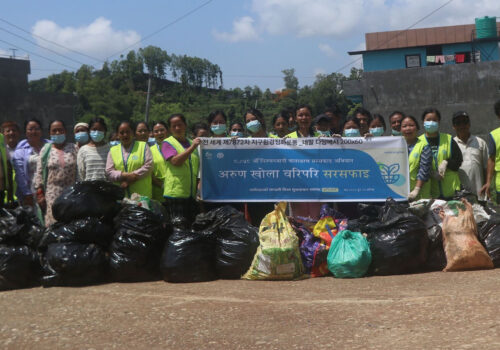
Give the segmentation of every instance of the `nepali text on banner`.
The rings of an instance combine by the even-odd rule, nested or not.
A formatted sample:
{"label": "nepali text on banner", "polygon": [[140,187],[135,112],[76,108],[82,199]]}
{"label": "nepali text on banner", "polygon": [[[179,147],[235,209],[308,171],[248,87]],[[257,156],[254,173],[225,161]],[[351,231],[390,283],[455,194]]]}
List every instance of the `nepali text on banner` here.
{"label": "nepali text on banner", "polygon": [[388,196],[400,201],[406,200],[409,192],[409,175],[407,146],[403,137],[344,138],[321,138],[274,139],[270,138],[203,138],[200,148],[201,168],[201,197],[204,201],[215,202],[260,202],[273,201],[370,202],[385,201]]}

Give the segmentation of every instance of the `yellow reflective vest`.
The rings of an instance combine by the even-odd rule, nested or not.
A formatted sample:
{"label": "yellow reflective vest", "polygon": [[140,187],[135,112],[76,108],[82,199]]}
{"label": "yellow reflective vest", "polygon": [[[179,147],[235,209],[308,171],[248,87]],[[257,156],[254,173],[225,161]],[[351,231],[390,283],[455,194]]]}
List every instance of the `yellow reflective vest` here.
{"label": "yellow reflective vest", "polygon": [[[155,144],[150,147],[153,159],[153,175],[157,178],[163,181],[164,184],[167,171],[166,162],[161,152],[161,145]],[[159,187],[153,184],[152,191],[154,201],[155,200],[162,202],[164,201],[163,192],[163,187]]]}
{"label": "yellow reflective vest", "polygon": [[[121,143],[110,148],[111,155],[116,170],[129,173],[141,168],[144,164],[145,158],[146,147],[150,147],[145,142],[139,141],[134,141],[131,151],[126,159],[124,160]],[[151,174],[148,175],[138,180],[129,186],[126,192],[127,197],[130,197],[133,193],[137,193],[143,196],[152,197],[152,183]]]}
{"label": "yellow reflective vest", "polygon": [[[199,159],[198,150],[193,151],[182,165],[178,166],[173,165],[170,161],[166,160],[166,168],[167,170],[164,185],[164,197],[173,198],[195,198],[197,190],[197,177],[199,169]],[[179,154],[185,151],[185,149],[181,144],[174,136],[171,136],[163,141],[170,144],[177,152]],[[188,139],[189,144],[192,145],[192,140]]]}
{"label": "yellow reflective vest", "polygon": [[[410,191],[412,191],[416,185],[418,172],[419,172],[420,166],[421,155],[423,150],[426,145],[422,140],[418,139],[417,138],[417,142],[412,150],[409,155],[409,162],[410,184]],[[431,199],[431,183],[430,178],[423,186],[420,191],[419,195],[416,199]]]}
{"label": "yellow reflective vest", "polygon": [[[457,172],[449,169],[447,169],[443,180],[438,180],[431,178],[431,194],[432,198],[450,198],[454,196],[456,190],[460,190],[461,183]],[[452,135],[444,133],[439,133],[438,151],[436,157],[433,153],[432,169],[436,172],[440,163],[444,160],[448,160],[451,156],[451,149]],[[425,133],[418,138],[423,141],[425,145],[429,145]]]}
{"label": "yellow reflective vest", "polygon": [[495,144],[495,168],[494,166],[495,174],[495,184],[496,192],[500,192],[500,128],[496,128],[498,129],[493,130],[490,134]]}

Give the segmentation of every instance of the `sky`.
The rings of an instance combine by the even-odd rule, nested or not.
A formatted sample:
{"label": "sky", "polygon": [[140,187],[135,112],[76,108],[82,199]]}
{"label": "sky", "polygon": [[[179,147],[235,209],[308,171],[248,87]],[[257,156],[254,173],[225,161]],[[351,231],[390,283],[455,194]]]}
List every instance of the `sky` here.
{"label": "sky", "polygon": [[[349,56],[346,52],[365,49],[364,33],[406,29],[421,20],[414,28],[474,23],[474,17],[500,16],[499,0],[370,0],[118,0],[91,0],[81,1],[53,0],[37,1],[18,0],[4,2],[0,14],[0,55],[12,55],[11,48],[17,48],[16,56],[29,56],[32,72],[28,79],[33,80],[66,70],[75,71],[82,64],[89,64],[99,69],[106,60],[111,61],[133,49],[150,45],[161,47],[170,54],[183,54],[205,58],[221,67],[225,88],[232,88],[258,85],[261,89],[269,88],[274,91],[283,87],[282,70],[294,67],[300,86],[313,84],[316,74],[330,74],[347,65],[340,73],[348,75],[351,67],[362,68],[361,56]],[[446,5],[435,13],[430,14],[442,5]]]}

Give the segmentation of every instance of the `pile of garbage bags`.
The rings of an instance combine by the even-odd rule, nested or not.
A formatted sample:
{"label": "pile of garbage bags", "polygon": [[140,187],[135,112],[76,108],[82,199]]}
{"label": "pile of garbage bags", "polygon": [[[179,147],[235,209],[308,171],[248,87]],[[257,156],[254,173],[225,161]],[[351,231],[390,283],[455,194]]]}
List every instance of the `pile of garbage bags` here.
{"label": "pile of garbage bags", "polygon": [[478,203],[474,196],[465,193],[451,201],[422,200],[408,204],[389,199],[383,204],[358,204],[359,217],[348,218],[329,204],[323,205],[317,219],[287,216],[288,203],[277,203],[274,210],[266,215],[258,228],[249,224],[243,213],[230,206],[222,206],[197,216],[191,221],[171,218],[160,203],[135,195],[125,200],[122,188],[103,181],[77,183],[69,188],[54,202],[53,213],[57,222],[47,228],[43,228],[31,207],[0,209],[0,290],[42,286],[79,286],[110,282],[136,282],[162,279],[172,283],[202,282],[218,279],[291,280],[332,275],[336,278],[358,278],[366,276],[405,274],[426,271],[456,271],[500,267],[500,207],[489,203]]}

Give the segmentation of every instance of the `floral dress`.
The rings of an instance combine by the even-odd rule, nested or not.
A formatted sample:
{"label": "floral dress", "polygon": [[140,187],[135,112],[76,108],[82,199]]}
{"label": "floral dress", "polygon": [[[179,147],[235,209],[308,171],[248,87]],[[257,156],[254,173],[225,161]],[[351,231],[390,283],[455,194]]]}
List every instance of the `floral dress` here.
{"label": "floral dress", "polygon": [[[45,225],[48,226],[55,222],[52,213],[52,206],[56,198],[62,193],[65,188],[74,184],[76,180],[77,172],[77,157],[78,149],[76,145],[72,143],[66,143],[62,149],[58,149],[54,145],[46,144],[42,149],[38,161],[36,174],[34,183],[35,189],[44,188],[46,204]],[[44,186],[42,172],[42,156],[45,152],[46,147],[51,147],[50,154],[47,163],[47,182]]]}

